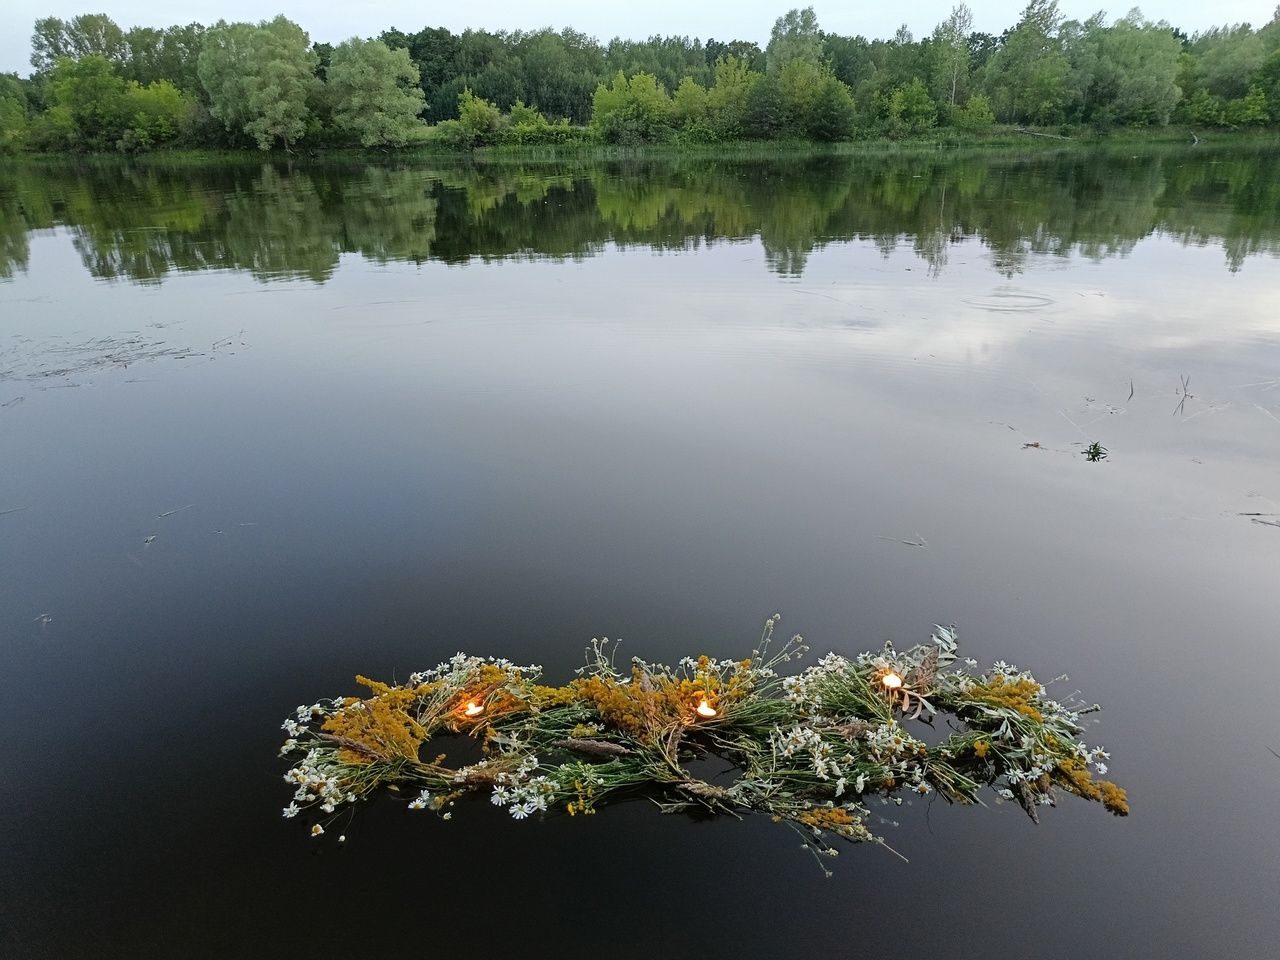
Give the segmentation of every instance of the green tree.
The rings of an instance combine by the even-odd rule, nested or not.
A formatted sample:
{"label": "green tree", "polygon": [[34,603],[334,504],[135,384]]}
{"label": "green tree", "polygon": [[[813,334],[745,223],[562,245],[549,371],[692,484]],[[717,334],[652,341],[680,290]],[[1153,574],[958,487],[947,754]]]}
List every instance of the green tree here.
{"label": "green tree", "polygon": [[117,145],[128,151],[147,148],[175,141],[181,135],[191,113],[192,102],[169,80],[160,80],[144,86],[130,80],[126,89],[124,107],[126,126]]}
{"label": "green tree", "polygon": [[1198,60],[1197,70],[1199,83],[1212,94],[1225,99],[1244,98],[1255,74],[1265,61],[1267,54],[1263,39],[1246,24],[1236,26],[1214,29],[1198,35],[1191,42],[1191,52]]}
{"label": "green tree", "polygon": [[745,120],[753,86],[760,80],[760,75],[751,71],[746,60],[736,56],[726,56],[716,62],[714,70],[714,82],[707,95],[707,124],[713,138],[722,141],[738,139],[745,135]]}
{"label": "green tree", "polygon": [[436,106],[435,100],[449,100],[443,105],[448,112],[456,109],[457,97],[463,89],[469,89],[483,99],[491,101],[501,108],[509,108],[517,99],[528,99],[524,88],[520,64],[508,36],[481,30],[466,30],[457,40],[457,48],[454,54],[450,80],[437,89],[432,97],[433,111]]}
{"label": "green tree", "polygon": [[79,59],[92,54],[99,55],[114,65],[120,65],[124,60],[128,49],[124,32],[107,14],[83,14],[66,21],[51,16],[35,21],[30,62],[37,72],[50,72],[61,58]]}
{"label": "green tree", "polygon": [[316,87],[315,69],[317,58],[310,48],[309,36],[301,27],[282,16],[260,25],[256,32],[250,62],[251,72],[245,83],[251,117],[244,130],[254,137],[260,149],[267,149],[279,139],[287,149],[305,134],[308,116],[308,96]]}
{"label": "green tree", "polygon": [[684,77],[677,88],[673,98],[672,116],[676,125],[683,129],[703,122],[706,118],[708,106],[708,91],[691,77]]}
{"label": "green tree", "polygon": [[572,137],[574,132],[565,118],[553,124],[539,111],[517,100],[506,118],[505,126],[501,133],[502,142],[524,145],[533,145],[568,142]]}
{"label": "green tree", "polygon": [[1142,19],[1140,11],[1136,9],[1108,28],[1100,14],[1081,24],[1063,25],[1066,51],[1072,67],[1070,85],[1079,119],[1100,124],[1164,125],[1182,96],[1177,82],[1180,66],[1181,44],[1166,23],[1152,23]]}
{"label": "green tree", "polygon": [[19,152],[27,146],[30,132],[28,116],[25,104],[16,97],[6,93],[0,96],[0,154],[10,154]]}
{"label": "green tree", "polygon": [[525,100],[544,114],[585,122],[589,120],[591,97],[598,82],[605,76],[604,51],[595,40],[575,31],[566,29],[558,33],[548,30],[513,36],[515,52],[519,62]]}
{"label": "green tree", "polygon": [[116,72],[111,63],[102,55],[93,53],[76,60],[64,57],[57,62],[51,76],[54,106],[65,110],[74,127],[74,146],[79,149],[98,150],[113,148],[127,125],[126,83]]}
{"label": "green tree", "polygon": [[767,74],[759,77],[749,90],[745,107],[742,128],[744,137],[754,140],[771,140],[785,137],[791,133],[788,116],[784,102],[780,79],[777,75]]}
{"label": "green tree", "polygon": [[722,60],[729,57],[737,58],[745,62],[749,69],[760,70],[764,69],[764,53],[757,44],[749,41],[736,40],[725,42],[709,38],[704,45],[705,56],[707,64],[713,67]]}
{"label": "green tree", "polygon": [[916,134],[933,127],[937,120],[937,106],[929,94],[928,88],[922,79],[915,77],[909,84],[896,88],[890,96],[886,111],[892,130],[897,133],[908,134]]}
{"label": "green tree", "polygon": [[199,92],[200,88],[197,66],[205,28],[196,22],[182,26],[172,26],[161,29],[137,26],[126,33],[127,55],[121,67],[124,77],[144,85],[160,80],[169,80],[185,93],[192,94]]}
{"label": "green tree", "polygon": [[777,74],[769,77],[776,85],[782,112],[782,136],[798,138],[806,135],[805,127],[823,79],[822,67],[805,59],[795,58],[785,63]]}
{"label": "green tree", "polygon": [[779,74],[786,65],[794,61],[806,62],[816,67],[820,64],[823,54],[823,40],[814,10],[811,6],[801,9],[793,9],[777,19],[772,29],[770,41],[766,50],[767,73]]}
{"label": "green tree", "polygon": [[591,126],[596,135],[606,143],[631,144],[668,140],[672,131],[673,109],[670,97],[654,75],[640,72],[629,79],[620,72],[607,84],[601,83],[594,93]]}
{"label": "green tree", "polygon": [[1270,111],[1266,96],[1260,88],[1253,86],[1245,96],[1227,102],[1224,113],[1225,123],[1230,126],[1258,126],[1266,124],[1270,118]]}
{"label": "green tree", "polygon": [[853,131],[857,113],[853,97],[848,87],[831,74],[826,72],[820,79],[809,103],[807,113],[804,119],[804,132],[812,140],[823,142],[833,142],[848,139]]}
{"label": "green tree", "polygon": [[698,40],[682,36],[654,36],[642,41],[613,39],[605,52],[605,68],[610,75],[620,70],[629,77],[642,72],[652,74],[665,89],[673,90],[686,75],[705,86],[711,82],[711,69],[708,63],[705,50]]}
{"label": "green tree", "polygon": [[994,124],[995,116],[990,101],[984,94],[976,94],[970,98],[963,108],[952,112],[952,122],[957,128],[969,132],[981,132],[987,130]]}
{"label": "green tree", "polygon": [[310,114],[308,99],[319,82],[314,75],[317,59],[305,30],[282,16],[256,25],[220,22],[206,33],[198,65],[199,77],[209,99],[209,110],[233,134],[244,133],[252,137],[260,149],[268,149],[279,140],[287,149],[304,136]]}
{"label": "green tree", "polygon": [[55,104],[33,117],[29,125],[29,142],[35,149],[47,152],[62,152],[83,149],[76,123],[68,106]]}
{"label": "green tree", "polygon": [[332,102],[335,126],[366,147],[387,145],[403,146],[420,123],[419,116],[425,105],[425,97],[419,85],[419,73],[405,49],[392,50],[379,41],[353,38],[334,48],[327,76],[327,90]]}
{"label": "green tree", "polygon": [[500,109],[493,103],[476,96],[470,89],[465,89],[460,96],[458,106],[459,121],[469,136],[472,145],[485,145],[496,143],[503,119]]}
{"label": "green tree", "polygon": [[251,117],[248,104],[247,78],[249,73],[256,28],[249,23],[228,23],[220,21],[206,32],[202,49],[198,59],[198,76],[208,102],[209,113],[222,123],[234,141],[245,132],[245,128]]}
{"label": "green tree", "polygon": [[19,77],[15,72],[9,73],[0,73],[0,97],[10,97],[14,99],[23,107],[24,111],[28,110],[32,104],[29,95],[31,87],[31,81]]}
{"label": "green tree", "polygon": [[[1270,107],[1272,120],[1280,123],[1280,48],[1270,54],[1256,73],[1254,79],[1254,85],[1263,91]],[[1277,30],[1277,37],[1280,37],[1280,30]],[[1275,23],[1280,24],[1278,19]]]}
{"label": "green tree", "polygon": [[934,77],[934,88],[940,99],[945,98],[951,109],[957,105],[957,94],[963,94],[970,67],[970,53],[968,38],[972,28],[972,12],[966,4],[962,3],[953,8],[950,16],[935,28],[932,39],[936,51]]}
{"label": "green tree", "polygon": [[824,36],[824,56],[836,77],[852,89],[856,89],[871,79],[877,68],[871,53],[871,43],[863,36],[847,37],[829,34]]}
{"label": "green tree", "polygon": [[1003,46],[991,57],[986,69],[986,92],[991,99],[997,115],[1001,119],[1045,124],[1061,121],[1068,98],[1067,82],[1071,67],[1063,52],[1058,32],[1062,19],[1055,0],[1030,0]]}
{"label": "green tree", "polygon": [[1195,125],[1212,126],[1217,126],[1222,124],[1224,120],[1224,105],[1220,98],[1215,97],[1204,89],[1198,89],[1180,105],[1179,110],[1180,114],[1185,121]]}

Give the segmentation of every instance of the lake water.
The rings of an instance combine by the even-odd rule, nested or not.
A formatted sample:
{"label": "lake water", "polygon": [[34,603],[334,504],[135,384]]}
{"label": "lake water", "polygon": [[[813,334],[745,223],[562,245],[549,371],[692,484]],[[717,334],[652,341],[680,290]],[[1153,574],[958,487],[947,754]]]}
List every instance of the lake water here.
{"label": "lake water", "polygon": [[[7,167],[0,175],[0,722],[0,953],[13,958],[207,958],[403,954],[731,958],[819,956],[1272,957],[1280,938],[1280,696],[1280,151],[1195,148],[577,165]],[[684,654],[745,655],[775,609],[821,653],[925,641],[934,622],[957,623],[963,651],[985,662],[1006,658],[1105,706],[1086,736],[1112,751],[1111,775],[1131,792],[1127,820],[1068,796],[1035,827],[1011,804],[965,809],[916,800],[873,824],[910,863],[873,846],[846,847],[826,880],[790,831],[763,821],[691,821],[634,802],[585,818],[517,822],[480,801],[444,823],[385,800],[360,807],[341,846],[283,819],[279,722],[296,704],[355,690],[354,673],[401,679],[460,650],[542,663],[553,682],[567,680],[592,636],[623,637],[623,652],[672,662]],[[1089,463],[1083,448],[1096,440],[1110,455]]]}

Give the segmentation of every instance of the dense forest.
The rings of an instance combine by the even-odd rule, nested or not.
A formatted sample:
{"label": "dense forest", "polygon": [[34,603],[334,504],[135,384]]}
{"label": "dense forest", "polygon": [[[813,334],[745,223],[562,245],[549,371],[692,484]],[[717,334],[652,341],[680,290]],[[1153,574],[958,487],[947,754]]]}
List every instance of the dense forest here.
{"label": "dense forest", "polygon": [[1110,23],[1102,12],[1082,22],[1063,19],[1054,0],[1030,0],[1017,23],[998,36],[973,31],[971,10],[962,3],[927,36],[916,40],[904,26],[889,40],[824,33],[812,8],[791,10],[775,22],[768,44],[675,36],[602,42],[569,29],[511,32],[387,29],[374,38],[315,44],[303,28],[280,15],[271,21],[123,29],[103,13],[37,20],[32,39],[32,75],[0,74],[0,152],[140,151],[158,147],[281,148],[434,146],[463,149],[500,144],[532,145],[575,141],[621,144],[794,140],[823,141],[981,132],[998,123],[1036,126],[1241,128],[1280,123],[1280,8],[1260,30],[1243,23],[1188,35],[1166,22],[1149,22],[1138,9]]}

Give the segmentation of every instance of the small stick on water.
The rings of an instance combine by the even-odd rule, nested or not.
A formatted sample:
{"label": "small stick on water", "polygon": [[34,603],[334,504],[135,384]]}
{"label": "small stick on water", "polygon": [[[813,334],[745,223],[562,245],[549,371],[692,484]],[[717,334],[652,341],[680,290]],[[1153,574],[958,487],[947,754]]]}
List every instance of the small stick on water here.
{"label": "small stick on water", "polygon": [[876,539],[888,542],[900,543],[906,545],[918,547],[927,547],[927,543],[921,535],[917,534],[917,539],[913,541],[884,536],[876,536]]}
{"label": "small stick on water", "polygon": [[21,507],[9,508],[4,510],[0,510],[0,516],[11,514],[24,511],[29,508],[23,506]]}
{"label": "small stick on water", "polygon": [[188,504],[188,505],[168,511],[157,516],[157,519],[161,519],[166,518],[191,508],[195,505],[193,504]]}
{"label": "small stick on water", "polygon": [[883,839],[877,839],[877,843],[905,863],[910,863],[909,859],[892,847],[887,844]]}
{"label": "small stick on water", "polygon": [[1181,398],[1180,402],[1174,409],[1173,414],[1184,412],[1186,400],[1190,398],[1195,398],[1195,395],[1190,394],[1188,389],[1190,379],[1189,375],[1180,375],[1181,385],[1180,390],[1175,390],[1175,395],[1181,393]]}
{"label": "small stick on water", "polygon": [[1134,383],[1131,377],[1130,384],[1130,392],[1127,398],[1126,402],[1132,400],[1135,392],[1134,389]]}

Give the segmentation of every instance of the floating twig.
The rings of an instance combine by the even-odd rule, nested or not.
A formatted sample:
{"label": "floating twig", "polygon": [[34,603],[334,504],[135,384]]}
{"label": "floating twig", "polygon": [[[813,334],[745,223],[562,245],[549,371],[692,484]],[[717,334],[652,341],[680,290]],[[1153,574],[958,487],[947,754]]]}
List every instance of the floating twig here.
{"label": "floating twig", "polygon": [[906,540],[892,537],[876,535],[876,539],[883,541],[897,543],[917,547],[927,547],[927,543],[921,535],[917,534],[917,540]]}
{"label": "floating twig", "polygon": [[1184,412],[1185,404],[1187,399],[1194,399],[1196,396],[1189,393],[1189,386],[1190,376],[1185,374],[1180,376],[1181,384],[1180,389],[1175,391],[1175,395],[1181,394],[1181,399],[1179,403],[1173,410],[1174,415]]}

